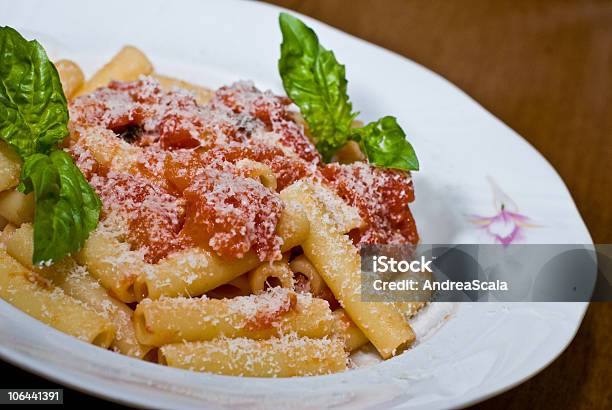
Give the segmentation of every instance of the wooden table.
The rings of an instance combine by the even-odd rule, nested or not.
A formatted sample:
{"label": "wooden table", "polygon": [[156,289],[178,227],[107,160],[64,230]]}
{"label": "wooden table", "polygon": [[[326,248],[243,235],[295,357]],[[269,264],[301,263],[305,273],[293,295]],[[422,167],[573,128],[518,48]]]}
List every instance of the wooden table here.
{"label": "wooden table", "polygon": [[[435,71],[457,85],[525,138],[551,162],[568,186],[589,229],[595,243],[612,243],[612,1],[539,1],[441,0],[419,1],[397,0],[287,0],[272,2],[313,17],[354,35],[401,54]],[[562,355],[546,369],[523,385],[476,406],[483,409],[566,408],[596,409],[612,407],[612,303],[594,303],[590,307],[576,338]]]}

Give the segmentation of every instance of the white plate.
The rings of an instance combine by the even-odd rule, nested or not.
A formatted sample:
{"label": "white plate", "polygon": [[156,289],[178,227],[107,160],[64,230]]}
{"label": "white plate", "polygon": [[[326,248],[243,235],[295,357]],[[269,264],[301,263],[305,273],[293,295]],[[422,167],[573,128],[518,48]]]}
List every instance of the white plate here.
{"label": "white plate", "polygon": [[[415,348],[381,364],[329,376],[287,379],[244,379],[189,372],[138,361],[90,346],[55,331],[0,301],[0,355],[3,359],[70,386],[113,400],[139,405],[171,408],[196,407],[288,406],[295,408],[394,406],[401,408],[441,408],[467,405],[508,389],[533,375],[556,358],[571,341],[584,315],[587,303],[461,304],[433,335],[423,337]],[[423,243],[491,243],[494,235],[507,236],[517,226],[520,232],[515,241],[538,243],[592,243],[588,232],[562,180],[544,158],[523,139],[446,80],[411,61],[308,18],[303,18],[347,67],[350,96],[366,121],[389,113],[397,116],[415,147],[423,168],[414,176],[417,200],[413,207]],[[9,25],[42,42],[52,57],[73,58],[90,73],[127,42],[143,48],[161,72],[215,87],[239,79],[252,79],[260,87],[282,92],[276,66],[280,41],[277,19],[279,8],[253,2],[145,1],[106,0],[96,3],[77,1],[1,1],[0,25]],[[481,226],[474,224],[474,216],[496,216],[503,201],[507,209],[527,216],[531,220]],[[430,310],[420,317],[419,332],[422,336],[436,317]]]}

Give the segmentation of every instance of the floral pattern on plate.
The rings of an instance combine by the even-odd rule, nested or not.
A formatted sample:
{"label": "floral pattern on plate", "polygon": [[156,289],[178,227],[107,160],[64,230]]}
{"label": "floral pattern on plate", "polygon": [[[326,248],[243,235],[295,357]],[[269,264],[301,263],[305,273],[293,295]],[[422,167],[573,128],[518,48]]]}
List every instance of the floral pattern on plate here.
{"label": "floral pattern on plate", "polygon": [[493,205],[497,213],[492,216],[487,216],[471,215],[470,221],[486,231],[489,236],[493,238],[495,242],[500,243],[506,246],[524,238],[524,232],[526,228],[530,228],[537,227],[528,216],[520,213],[517,205],[499,186],[491,177],[488,177],[493,193]]}

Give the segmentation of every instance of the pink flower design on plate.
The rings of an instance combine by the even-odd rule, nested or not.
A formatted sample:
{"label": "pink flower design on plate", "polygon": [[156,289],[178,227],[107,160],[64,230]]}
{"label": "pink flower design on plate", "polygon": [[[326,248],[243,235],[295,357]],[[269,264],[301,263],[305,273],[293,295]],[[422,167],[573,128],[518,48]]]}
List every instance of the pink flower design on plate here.
{"label": "pink flower design on plate", "polygon": [[506,246],[521,238],[525,228],[538,226],[530,222],[530,218],[520,213],[516,204],[509,196],[502,191],[492,178],[488,178],[493,191],[494,208],[499,212],[492,216],[484,216],[472,215],[471,222],[477,224],[483,229],[496,241]]}

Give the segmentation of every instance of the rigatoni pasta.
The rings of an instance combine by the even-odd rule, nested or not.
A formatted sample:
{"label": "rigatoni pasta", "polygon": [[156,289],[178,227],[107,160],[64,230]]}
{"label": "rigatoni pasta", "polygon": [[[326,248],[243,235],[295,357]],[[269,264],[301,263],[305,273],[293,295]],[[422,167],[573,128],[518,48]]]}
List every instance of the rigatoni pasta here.
{"label": "rigatoni pasta", "polygon": [[340,308],[334,311],[333,315],[336,321],[335,324],[335,332],[344,342],[345,349],[349,352],[355,351],[369,342],[368,339],[349,317],[344,310]]}
{"label": "rigatoni pasta", "polygon": [[229,282],[218,287],[208,292],[207,291],[207,296],[213,298],[221,299],[226,298],[231,298],[239,296],[247,296],[252,293],[247,274],[244,274],[234,279]]}
{"label": "rigatoni pasta", "polygon": [[302,207],[308,216],[311,226],[308,237],[302,245],[305,254],[321,274],[329,287],[353,321],[372,343],[383,358],[389,358],[411,344],[415,339],[415,334],[396,309],[388,304],[362,302],[359,290],[360,284],[360,260],[358,252],[347,237],[342,234],[325,204],[325,197],[332,195],[326,188],[307,182],[300,181],[280,192],[284,201]]}
{"label": "rigatoni pasta", "polygon": [[269,287],[275,285],[279,285],[284,288],[290,289],[294,289],[294,281],[292,272],[289,267],[288,263],[284,260],[279,261],[268,264],[261,264],[259,267],[248,273],[248,279],[251,289],[254,294],[262,293]]}
{"label": "rigatoni pasta", "polygon": [[7,253],[27,268],[38,273],[43,278],[47,279],[55,286],[63,290],[65,294],[83,303],[89,308],[94,310],[109,320],[115,328],[116,334],[111,346],[115,350],[126,355],[139,358],[147,358],[154,348],[141,343],[137,340],[133,320],[133,312],[126,304],[111,296],[89,273],[84,267],[76,264],[74,260],[68,258],[51,266],[36,266],[32,265],[33,240],[33,231],[30,224],[23,224],[17,229],[7,235],[5,241]]}
{"label": "rigatoni pasta", "polygon": [[[230,262],[204,249],[192,249],[175,253],[139,275],[135,280],[134,287],[135,297],[139,300],[146,298],[156,299],[162,296],[197,296],[216,288],[257,267],[261,262],[254,252],[248,252],[240,258]],[[308,220],[300,210],[294,207],[286,207],[277,226],[277,233],[283,243],[281,250],[288,250],[298,245],[306,238],[309,228]]]}
{"label": "rigatoni pasta", "polygon": [[58,71],[64,92],[66,98],[70,99],[84,86],[84,74],[80,67],[74,61],[63,59],[55,62],[55,66]]}
{"label": "rigatoni pasta", "polygon": [[130,81],[137,80],[139,76],[151,74],[153,70],[153,66],[146,56],[138,48],[131,46],[125,46],[103,67],[92,76],[78,92],[78,95],[86,94],[106,85],[112,81]]}
{"label": "rigatoni pasta", "polygon": [[18,155],[14,152],[6,142],[0,140],[0,192],[17,186],[19,182],[19,177],[21,170],[21,160]]}
{"label": "rigatoni pasta", "polygon": [[154,301],[147,299],[138,304],[135,313],[135,324],[138,340],[144,344],[158,346],[185,341],[201,341],[212,340],[220,337],[237,338],[264,339],[285,334],[294,333],[300,336],[315,338],[330,336],[334,323],[334,319],[326,301],[280,288],[274,288],[266,293],[257,295],[245,296],[227,299],[187,298],[165,298]]}
{"label": "rigatoni pasta", "polygon": [[25,194],[13,189],[0,192],[0,216],[1,216],[11,223],[17,226],[25,222],[31,222],[34,217],[34,197],[33,193]]}
{"label": "rigatoni pasta", "polygon": [[[359,297],[359,245],[371,243],[414,243],[419,238],[406,202],[411,201],[412,187],[409,173],[369,166],[358,144],[350,140],[336,155],[337,162],[325,164],[308,134],[302,117],[292,110],[289,99],[261,91],[247,81],[213,90],[157,73],[142,51],[127,45],[87,81],[76,63],[60,59],[56,64],[70,108],[69,136],[60,147],[69,153],[103,204],[99,226],[92,231],[79,252],[42,265],[33,263],[33,224],[37,224],[33,196],[16,190],[22,162],[7,144],[0,140],[0,216],[3,228],[0,240],[0,297],[34,317],[70,335],[126,355],[184,369],[239,376],[282,377],[321,375],[347,370],[350,353],[371,342],[385,359],[411,344],[416,336],[397,308],[414,313],[422,306],[363,303]],[[386,210],[388,204],[396,204],[393,213]]]}
{"label": "rigatoni pasta", "polygon": [[7,222],[3,228],[1,233],[0,234],[0,247],[6,247],[6,245],[8,241],[17,228],[12,224],[8,222]]}
{"label": "rigatoni pasta", "polygon": [[290,335],[280,338],[273,338],[265,340],[255,340],[243,338],[232,339],[224,338],[203,342],[180,343],[163,346],[160,350],[159,358],[161,364],[190,370],[210,372],[225,375],[263,377],[287,377],[320,375],[334,373],[346,370],[347,355],[340,340],[326,338],[320,339],[300,338]]}
{"label": "rigatoni pasta", "polygon": [[276,190],[278,185],[277,181],[276,176],[270,167],[260,162],[258,162],[248,159],[242,159],[235,164],[238,168],[246,171],[246,175],[252,178],[260,181],[262,185],[273,190]]}
{"label": "rigatoni pasta", "polygon": [[151,76],[157,80],[162,88],[167,90],[178,89],[187,90],[194,93],[197,102],[203,105],[209,102],[215,94],[211,89],[191,83],[175,78],[156,73]]}
{"label": "rigatoni pasta", "polygon": [[290,264],[290,268],[294,275],[303,275],[306,279],[306,286],[311,293],[318,296],[323,295],[327,288],[327,286],[319,273],[305,255],[300,255],[293,259]]}
{"label": "rigatoni pasta", "polygon": [[110,321],[88,308],[80,302],[68,296],[60,289],[50,285],[34,273],[28,270],[7,254],[5,250],[0,249],[0,297],[9,303],[31,316],[63,332],[95,345],[106,348],[110,346],[114,338],[115,330]]}
{"label": "rigatoni pasta", "polygon": [[130,303],[137,300],[134,292],[134,284],[138,276],[144,272],[146,264],[140,260],[137,254],[130,250],[127,244],[108,234],[99,231],[92,233],[80,253],[76,257],[79,263],[86,266],[91,274],[95,278],[116,298],[126,303]]}

